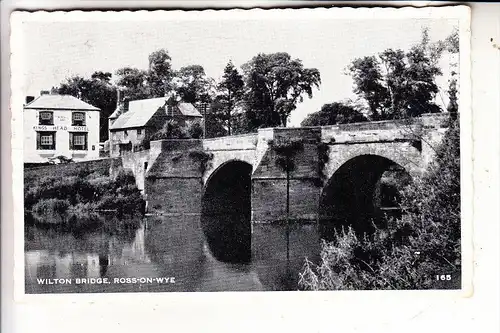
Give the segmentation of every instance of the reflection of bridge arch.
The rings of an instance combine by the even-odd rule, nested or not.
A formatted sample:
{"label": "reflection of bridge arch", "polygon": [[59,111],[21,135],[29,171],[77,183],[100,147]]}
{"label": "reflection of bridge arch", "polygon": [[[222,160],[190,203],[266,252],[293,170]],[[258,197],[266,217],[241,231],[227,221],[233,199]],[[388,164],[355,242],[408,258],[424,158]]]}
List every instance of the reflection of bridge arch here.
{"label": "reflection of bridge arch", "polygon": [[[396,176],[396,183],[400,186],[399,182],[406,183],[411,178],[407,170],[391,159],[377,155],[360,155],[350,158],[337,168],[331,177],[322,192],[319,205],[320,234],[322,238],[331,239],[335,231],[339,231],[344,227],[351,226],[359,234],[372,231],[373,223],[377,224],[378,220],[383,214],[375,199],[376,195],[380,196],[381,178],[385,175]],[[397,205],[396,198],[391,206]],[[399,194],[393,193],[394,197]]]}
{"label": "reflection of bridge arch", "polygon": [[230,160],[219,166],[208,178],[202,195],[201,218],[202,228],[211,251],[216,258],[223,261],[236,262],[246,262],[250,260],[251,254],[251,179],[252,167],[249,163],[237,160]]}

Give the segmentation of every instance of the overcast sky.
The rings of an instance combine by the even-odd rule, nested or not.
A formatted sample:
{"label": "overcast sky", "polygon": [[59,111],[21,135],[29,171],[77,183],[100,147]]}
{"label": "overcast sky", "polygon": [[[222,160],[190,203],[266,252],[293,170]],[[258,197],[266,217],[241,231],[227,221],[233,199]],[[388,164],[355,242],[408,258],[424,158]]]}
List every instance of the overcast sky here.
{"label": "overcast sky", "polygon": [[170,53],[174,70],[189,64],[203,65],[208,76],[219,79],[227,62],[231,59],[238,68],[258,53],[287,52],[294,58],[302,59],[304,66],[320,69],[322,82],[320,90],[314,91],[314,97],[310,100],[306,98],[292,114],[291,125],[297,125],[309,113],[319,110],[323,104],[353,97],[351,77],[344,75],[344,69],[355,58],[374,54],[388,48],[408,49],[420,39],[422,27],[429,27],[431,40],[443,39],[450,34],[457,20],[425,19],[348,20],[338,19],[212,20],[126,21],[68,22],[24,22],[23,27],[23,61],[25,77],[24,94],[38,96],[40,91],[59,85],[66,78],[76,74],[87,77],[94,71],[108,71],[114,73],[119,68],[128,66],[146,69],[148,64],[148,54],[163,47]]}

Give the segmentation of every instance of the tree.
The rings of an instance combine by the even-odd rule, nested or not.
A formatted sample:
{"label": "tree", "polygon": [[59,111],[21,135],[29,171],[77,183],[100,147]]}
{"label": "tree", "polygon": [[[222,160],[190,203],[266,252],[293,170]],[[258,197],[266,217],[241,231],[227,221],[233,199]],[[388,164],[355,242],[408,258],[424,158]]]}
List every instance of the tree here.
{"label": "tree", "polygon": [[231,135],[231,120],[233,111],[238,102],[240,101],[243,95],[244,82],[242,76],[235,67],[231,61],[229,61],[224,70],[222,81],[217,85],[218,90],[218,94],[217,98],[224,110],[224,112],[220,114],[224,117],[222,120],[226,123],[227,131],[227,135]]}
{"label": "tree", "polygon": [[211,98],[211,89],[212,83],[210,79],[206,76],[204,68],[200,65],[191,65],[180,68],[175,74],[176,82],[176,90],[184,102],[191,103],[205,102],[206,103],[210,102]]}
{"label": "tree", "polygon": [[301,60],[297,59],[292,59],[288,53],[280,52],[271,54],[259,54],[242,66],[246,85],[245,101],[247,117],[249,121],[250,129],[266,126],[286,126],[287,120],[290,114],[296,107],[297,103],[302,102],[304,94],[311,98],[314,87],[318,88],[321,82],[319,70],[312,68],[304,68]]}
{"label": "tree", "polygon": [[174,75],[171,64],[171,58],[167,50],[161,49],[151,53],[148,58],[149,62],[149,67],[147,73],[146,79],[149,91],[148,94],[150,98],[159,97],[165,96],[165,93],[169,90],[171,90],[171,81]]}
{"label": "tree", "polygon": [[160,130],[155,133],[151,136],[151,141],[157,140],[172,139],[183,139],[190,138],[190,134],[186,125],[176,120],[173,119],[166,122]]}
{"label": "tree", "polygon": [[128,67],[117,69],[116,73],[117,77],[116,84],[119,87],[124,91],[124,96],[129,100],[135,100],[142,99],[150,97],[148,85],[148,75],[146,71],[140,69]]}
{"label": "tree", "polygon": [[226,106],[220,98],[216,97],[210,104],[209,108],[204,116],[205,128],[205,136],[208,138],[218,137],[228,135],[227,123],[226,118],[227,115],[225,107]]}
{"label": "tree", "polygon": [[97,71],[92,74],[90,79],[84,78],[80,76],[74,76],[66,79],[66,81],[61,83],[58,88],[53,88],[52,91],[61,94],[65,94],[74,96],[88,103],[101,109],[100,116],[100,140],[103,141],[107,139],[108,135],[108,118],[116,107],[116,87],[110,83],[111,77],[111,73],[107,72]]}
{"label": "tree", "polygon": [[99,80],[106,83],[110,83],[110,82],[112,75],[110,72],[95,71],[91,76],[91,79],[95,80]]}
{"label": "tree", "polygon": [[429,42],[428,29],[423,29],[421,41],[408,51],[388,49],[373,56],[368,56],[356,59],[348,66],[348,73],[352,76],[354,84],[354,92],[368,104],[371,120],[379,120],[405,118],[418,116],[424,113],[434,113],[442,111],[440,107],[434,103],[434,99],[439,90],[436,81],[436,77],[442,74],[438,62],[444,51],[453,52],[458,51],[458,33],[456,29],[445,41]]}
{"label": "tree", "polygon": [[335,103],[324,104],[320,111],[310,114],[302,121],[301,126],[319,126],[341,124],[360,122],[364,122],[368,120],[365,116],[350,105],[345,104],[338,102],[333,102]]}
{"label": "tree", "polygon": [[371,119],[376,120],[383,119],[385,116],[386,103],[387,103],[386,97],[388,93],[387,89],[382,82],[383,77],[380,66],[381,65],[376,56],[366,56],[366,57],[355,59],[348,68],[349,74],[351,75],[354,82],[354,92],[360,97],[366,100],[370,113]]}
{"label": "tree", "polygon": [[453,73],[452,74],[452,78],[450,79],[449,86],[449,103],[447,107],[447,110],[450,114],[452,118],[453,119],[457,117],[458,111],[457,84],[457,79]]}

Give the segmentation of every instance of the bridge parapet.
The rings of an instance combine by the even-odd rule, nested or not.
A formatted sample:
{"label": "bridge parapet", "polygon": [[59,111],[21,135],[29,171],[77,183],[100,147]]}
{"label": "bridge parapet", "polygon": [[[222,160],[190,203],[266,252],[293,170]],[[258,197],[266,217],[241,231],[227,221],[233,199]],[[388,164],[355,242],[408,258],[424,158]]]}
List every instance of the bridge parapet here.
{"label": "bridge parapet", "polygon": [[203,139],[203,149],[213,151],[222,150],[249,150],[247,149],[255,150],[257,145],[257,133],[246,134],[229,136],[215,138]]}
{"label": "bridge parapet", "polygon": [[440,114],[427,114],[417,118],[359,123],[334,125],[321,127],[322,135],[322,141],[329,143],[345,144],[361,142],[389,142],[400,141],[421,140],[429,130],[434,131],[440,128],[446,127],[446,121],[448,118],[448,114],[442,113]]}

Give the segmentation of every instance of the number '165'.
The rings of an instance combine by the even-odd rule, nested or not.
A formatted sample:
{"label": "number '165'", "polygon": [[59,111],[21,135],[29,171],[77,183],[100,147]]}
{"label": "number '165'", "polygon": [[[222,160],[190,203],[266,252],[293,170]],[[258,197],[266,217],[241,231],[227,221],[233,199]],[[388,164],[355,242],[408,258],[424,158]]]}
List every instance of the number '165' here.
{"label": "number '165'", "polygon": [[445,275],[436,275],[436,280],[441,281],[446,281],[444,280],[450,281],[451,279],[451,275],[449,274]]}

